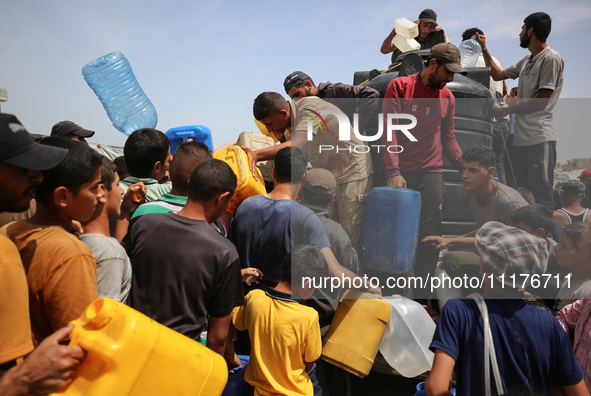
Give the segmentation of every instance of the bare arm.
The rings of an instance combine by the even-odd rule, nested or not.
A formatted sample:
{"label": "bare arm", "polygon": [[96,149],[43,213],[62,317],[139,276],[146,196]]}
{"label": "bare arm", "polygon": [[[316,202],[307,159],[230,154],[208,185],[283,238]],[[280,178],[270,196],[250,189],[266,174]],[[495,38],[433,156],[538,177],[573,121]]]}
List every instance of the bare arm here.
{"label": "bare arm", "polygon": [[537,97],[522,103],[502,108],[497,108],[494,112],[497,119],[501,118],[508,114],[519,113],[529,113],[541,110],[545,108],[548,104],[551,96],[554,90],[548,89],[540,89]]}
{"label": "bare arm", "polygon": [[46,394],[62,388],[69,384],[74,378],[74,374],[77,368],[82,362],[84,358],[84,353],[81,347],[60,345],[59,342],[65,339],[73,328],[73,324],[58,330],[47,338],[25,359],[23,363],[7,371],[5,375],[0,378],[0,394],[6,396],[16,396],[32,394]]}
{"label": "bare arm", "polygon": [[580,382],[574,385],[566,386],[562,386],[563,393],[567,396],[589,396],[589,392],[583,380],[580,381]]}
{"label": "bare arm", "polygon": [[396,32],[394,28],[392,31],[387,37],[382,44],[381,48],[380,49],[381,53],[386,54],[393,52],[398,49],[392,42],[394,37],[396,34]]}
{"label": "bare arm", "polygon": [[[120,215],[116,222],[115,228],[113,236],[116,239],[121,242],[127,233],[130,219],[133,213],[138,207],[140,204],[144,203],[147,192],[147,188],[143,182],[138,182],[128,188],[128,189],[123,197],[120,208]],[[133,198],[135,194],[136,199]]]}
{"label": "bare arm", "polygon": [[[232,317],[231,313],[223,317],[210,317],[208,324],[207,343],[207,347],[221,356],[226,358],[226,344],[231,323]],[[233,361],[226,359],[229,368],[235,367]]]}
{"label": "bare arm", "polygon": [[503,71],[493,60],[491,55],[486,46],[486,41],[485,36],[480,34],[476,33],[476,39],[480,45],[482,49],[482,53],[486,66],[491,67],[491,76],[495,81],[499,81],[504,80],[508,78]]}
{"label": "bare arm", "polygon": [[436,349],[432,369],[425,382],[425,389],[429,396],[450,395],[450,380],[455,364],[455,360],[450,355],[443,351]]}
{"label": "bare arm", "polygon": [[437,241],[439,244],[434,248],[441,249],[446,248],[449,250],[475,250],[475,237],[457,237],[449,238],[438,236],[427,236],[421,241],[425,242],[432,241]]}

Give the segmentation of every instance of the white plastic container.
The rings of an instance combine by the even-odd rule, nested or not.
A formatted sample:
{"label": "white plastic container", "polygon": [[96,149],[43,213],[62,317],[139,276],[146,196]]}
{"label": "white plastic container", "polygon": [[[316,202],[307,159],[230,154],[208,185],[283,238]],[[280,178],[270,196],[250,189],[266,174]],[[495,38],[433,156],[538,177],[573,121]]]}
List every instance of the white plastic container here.
{"label": "white plastic container", "polygon": [[411,39],[419,35],[418,25],[411,21],[404,18],[400,18],[395,20],[395,26],[396,36],[401,36],[407,39]]}
{"label": "white plastic container", "polygon": [[451,280],[449,276],[444,269],[443,269],[438,265],[435,270],[434,274],[440,281],[439,286],[441,286],[436,289],[436,293],[438,301],[439,310],[443,309],[444,305],[451,299],[462,298],[462,293],[461,289],[455,289],[451,284]]}
{"label": "white plastic container", "polygon": [[412,39],[408,39],[400,35],[396,34],[394,38],[393,43],[400,51],[404,53],[410,51],[415,50],[419,50],[421,46],[420,45],[416,40]]}
{"label": "white plastic container", "polygon": [[436,327],[433,321],[422,305],[414,301],[398,295],[382,298],[391,305],[390,316],[379,350],[388,364],[399,373],[405,377],[412,378],[430,370],[432,366],[434,355],[428,348],[432,340]]}

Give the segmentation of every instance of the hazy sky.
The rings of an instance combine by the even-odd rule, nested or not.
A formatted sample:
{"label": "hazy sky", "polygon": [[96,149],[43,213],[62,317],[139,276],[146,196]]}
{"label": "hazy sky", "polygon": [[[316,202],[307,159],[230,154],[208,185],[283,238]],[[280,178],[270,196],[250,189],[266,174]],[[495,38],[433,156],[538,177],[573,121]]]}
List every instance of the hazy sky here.
{"label": "hazy sky", "polygon": [[[282,83],[285,76],[295,70],[305,70],[317,83],[325,81],[352,83],[354,71],[387,68],[391,56],[379,53],[381,43],[391,30],[396,18],[415,19],[423,8],[433,8],[438,14],[438,21],[455,45],[459,44],[463,30],[476,25],[485,32],[490,51],[507,67],[529,53],[519,47],[518,36],[525,16],[536,11],[548,12],[554,20],[548,44],[562,54],[565,64],[564,86],[561,97],[578,99],[561,101],[558,130],[558,161],[591,156],[589,128],[583,117],[591,108],[590,91],[588,39],[591,22],[591,1],[585,0],[560,2],[531,0],[483,2],[462,0],[441,2],[365,1],[340,0],[286,2],[266,1],[233,2],[229,1],[77,0],[40,1],[36,0],[0,1],[0,87],[8,90],[8,102],[1,104],[3,112],[15,113],[31,132],[49,134],[52,124],[67,118],[98,132],[91,141],[123,146],[126,136],[114,129],[99,100],[83,79],[81,68],[89,62],[112,51],[121,51],[129,60],[140,84],[157,109],[159,120],[157,128],[163,131],[180,125],[201,124],[212,129],[214,146],[218,147],[235,138],[243,131],[257,131],[252,114],[252,102],[260,92],[272,90],[284,94]],[[508,88],[518,85],[509,79]]]}

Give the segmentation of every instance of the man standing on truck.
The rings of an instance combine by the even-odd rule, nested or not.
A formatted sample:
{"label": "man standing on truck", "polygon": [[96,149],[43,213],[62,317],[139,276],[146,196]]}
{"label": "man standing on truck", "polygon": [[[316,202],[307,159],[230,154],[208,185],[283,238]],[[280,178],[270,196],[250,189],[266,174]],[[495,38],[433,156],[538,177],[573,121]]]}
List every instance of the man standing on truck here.
{"label": "man standing on truck", "polygon": [[564,62],[559,53],[549,47],[545,42],[551,31],[551,18],[547,13],[537,12],[526,17],[520,34],[520,46],[529,50],[529,54],[513,65],[503,70],[494,63],[486,45],[485,35],[476,34],[477,40],[480,44],[485,62],[491,69],[491,75],[495,81],[519,78],[516,104],[508,107],[495,109],[495,117],[499,119],[510,113],[516,113],[515,122],[514,145],[512,158],[516,181],[519,187],[524,187],[532,192],[537,202],[553,210],[553,197],[552,193],[554,172],[556,160],[556,135],[553,117],[563,85]]}
{"label": "man standing on truck", "polygon": [[[418,25],[419,35],[413,39],[421,45],[421,49],[428,49],[439,43],[449,42],[449,40],[443,29],[437,24],[437,14],[431,9],[424,9],[419,15],[418,20],[414,23]],[[384,54],[387,54],[393,52],[391,61],[393,64],[402,52],[393,44],[393,40],[396,34],[395,27],[382,44],[380,51]]]}
{"label": "man standing on truck", "polygon": [[[397,121],[390,118],[396,113],[414,116],[416,120],[416,126],[409,126],[406,131],[399,130],[389,135],[384,133],[382,138],[386,149],[383,153],[382,164],[387,176],[387,187],[408,188],[421,192],[421,210],[419,232],[419,241],[429,235],[441,235],[442,205],[444,194],[444,185],[441,167],[443,166],[442,151],[457,169],[462,170],[462,151],[457,142],[454,132],[455,99],[451,91],[444,86],[453,80],[455,73],[467,74],[461,65],[459,49],[450,43],[442,43],[432,47],[426,68],[417,74],[393,79],[389,84],[384,99],[382,111],[385,125]],[[414,270],[415,275],[425,277],[434,270],[438,256],[438,251],[420,243]]]}

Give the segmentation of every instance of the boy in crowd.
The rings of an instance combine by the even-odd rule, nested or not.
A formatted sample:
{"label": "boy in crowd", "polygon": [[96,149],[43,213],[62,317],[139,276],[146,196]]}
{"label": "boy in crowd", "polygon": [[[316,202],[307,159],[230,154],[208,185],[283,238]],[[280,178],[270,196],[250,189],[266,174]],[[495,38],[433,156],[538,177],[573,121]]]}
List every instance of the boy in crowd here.
{"label": "boy in crowd", "polygon": [[[476,233],[476,246],[481,258],[481,267],[486,280],[486,291],[483,296],[486,303],[503,390],[510,393],[547,394],[554,381],[568,395],[589,395],[583,381],[583,374],[577,363],[566,335],[550,312],[528,305],[522,298],[521,293],[528,283],[520,282],[514,285],[510,277],[514,274],[518,279],[524,274],[542,274],[548,255],[545,241],[522,230],[496,222],[488,222]],[[458,394],[475,395],[485,394],[484,334],[481,314],[475,302],[470,299],[452,299],[447,302],[443,309],[430,347],[435,353],[433,366],[425,384],[428,395],[448,395],[451,374],[455,370]]]}
{"label": "boy in crowd", "polygon": [[37,210],[34,216],[27,220],[9,224],[0,229],[0,233],[12,240],[19,250],[27,276],[29,288],[29,307],[34,341],[38,343],[55,331],[62,327],[67,326],[70,321],[79,317],[86,307],[98,297],[97,288],[96,265],[90,249],[71,233],[73,221],[83,222],[91,218],[104,193],[100,186],[101,178],[101,156],[86,144],[60,137],[51,137],[43,140],[42,144],[68,149],[68,153],[60,164],[51,169],[42,171],[43,180],[36,189]]}
{"label": "boy in crowd", "polygon": [[[73,378],[73,374],[85,355],[79,346],[71,347],[59,344],[68,336],[73,326],[60,329],[46,339],[33,351],[30,323],[27,280],[19,252],[14,244],[4,236],[0,237],[0,394],[7,396],[25,396],[31,394],[46,394],[66,386]],[[15,116],[10,114],[0,114],[0,211],[21,211],[27,207],[43,177],[41,170],[46,170],[58,165],[67,154],[67,150],[38,144],[34,142],[25,128]],[[15,364],[26,354],[30,354],[19,365]]]}
{"label": "boy in crowd", "polygon": [[[106,157],[102,157],[101,176],[101,183],[105,191],[104,197],[97,208],[92,218],[83,224],[84,232],[80,238],[91,250],[96,263],[97,273],[98,293],[99,297],[108,297],[125,303],[129,294],[131,283],[131,264],[125,250],[116,239],[110,236],[109,227],[109,218],[121,218],[128,219],[138,204],[133,202],[132,197],[135,189],[129,189],[122,202],[123,190],[119,185],[120,180],[114,163]],[[138,186],[145,192],[146,187],[140,182]]]}
{"label": "boy in crowd", "polygon": [[[479,228],[488,221],[496,221],[510,225],[512,212],[528,204],[517,191],[494,179],[496,156],[492,149],[483,145],[476,145],[469,148],[462,153],[463,169],[461,174],[469,210]],[[474,239],[477,229],[460,237],[449,238],[438,236],[429,236],[423,239],[423,243],[433,240],[438,242],[437,248],[447,248],[451,250],[443,256],[443,267],[451,278],[467,276],[472,277],[479,277],[479,264],[480,258],[475,251]]]}
{"label": "boy in crowd", "polygon": [[[127,139],[124,146],[124,156],[129,176],[120,181],[120,185],[123,189],[124,194],[130,188],[141,181],[147,188],[146,194],[142,196],[137,196],[136,202],[144,203],[144,198],[146,203],[154,200],[166,193],[170,192],[172,186],[170,182],[160,182],[168,178],[168,171],[172,158],[170,151],[170,142],[167,136],[163,133],[157,130],[150,128],[142,128],[132,133]],[[129,223],[129,219],[118,219],[115,228],[113,235],[118,241],[122,240],[128,232]]]}
{"label": "boy in crowd", "polygon": [[313,309],[305,306],[301,303],[311,297],[314,291],[311,279],[326,276],[326,264],[320,251],[312,245],[298,245],[285,258],[281,271],[280,281],[274,288],[270,287],[266,292],[259,289],[251,291],[246,297],[246,305],[235,309],[233,313],[233,324],[239,330],[248,330],[252,345],[251,358],[245,373],[245,380],[255,388],[255,395],[284,394],[313,395],[313,385],[307,373],[312,369],[314,361],[320,358],[322,343],[317,312]]}
{"label": "boy in crowd", "polygon": [[[226,210],[237,185],[236,177],[230,166],[220,160],[210,159],[203,162],[192,172],[188,185],[188,199],[186,204],[179,212],[148,214],[141,217],[131,230],[131,245],[129,251],[133,269],[132,287],[130,292],[129,305],[160,323],[198,341],[208,319],[207,347],[223,356],[230,327],[232,309],[244,303],[241,281],[240,262],[234,245],[212,228],[209,224],[221,216]],[[227,359],[230,367],[234,367],[233,356]]]}
{"label": "boy in crowd", "polygon": [[581,203],[585,196],[585,186],[581,181],[575,180],[569,180],[563,184],[559,191],[560,200],[563,206],[562,208],[558,209],[554,212],[554,216],[557,222],[560,226],[563,226],[577,222],[591,222],[591,212],[582,206]]}
{"label": "boy in crowd", "polygon": [[199,164],[208,159],[212,158],[209,148],[203,143],[194,141],[190,141],[179,145],[170,164],[170,169],[169,173],[172,187],[170,193],[166,193],[151,202],[147,202],[139,207],[132,215],[132,220],[149,213],[160,213],[177,212],[181,210],[187,202],[188,190],[188,181],[192,173]]}
{"label": "boy in crowd", "polygon": [[[302,244],[311,244],[317,247],[324,256],[330,276],[354,280],[358,275],[340,265],[335,257],[327,237],[318,218],[312,211],[295,201],[307,177],[308,158],[304,151],[296,147],[287,147],[277,151],[273,172],[274,188],[269,194],[250,197],[244,200],[238,207],[233,216],[230,236],[237,248],[243,268],[254,267],[261,268],[265,275],[256,287],[266,290],[279,282],[281,269],[278,264],[293,247]],[[369,281],[358,282],[372,292],[381,293],[381,289],[370,287]]]}
{"label": "boy in crowd", "polygon": [[560,241],[556,247],[556,256],[558,263],[561,267],[568,268],[571,272],[571,276],[562,283],[553,307],[555,311],[559,311],[567,305],[580,299],[587,294],[591,292],[591,223],[585,223],[577,222],[563,227],[563,232]]}

